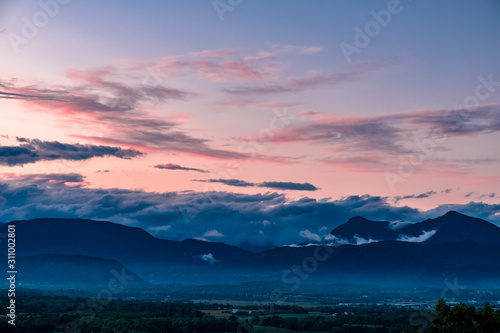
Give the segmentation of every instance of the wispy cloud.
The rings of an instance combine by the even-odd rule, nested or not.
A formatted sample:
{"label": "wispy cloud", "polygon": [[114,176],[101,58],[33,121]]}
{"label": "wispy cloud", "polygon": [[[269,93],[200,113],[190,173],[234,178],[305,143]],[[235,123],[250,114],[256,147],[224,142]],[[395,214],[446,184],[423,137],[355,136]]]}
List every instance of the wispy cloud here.
{"label": "wispy cloud", "polygon": [[264,84],[258,85],[238,86],[225,89],[227,93],[235,95],[258,95],[271,94],[290,93],[315,88],[326,85],[334,85],[356,81],[367,77],[373,73],[387,66],[387,63],[383,61],[368,61],[366,62],[353,64],[345,69],[328,73],[313,71],[302,77],[289,78],[284,82],[268,82]]}
{"label": "wispy cloud", "polygon": [[[209,79],[218,81],[247,80],[264,83],[263,90],[280,91],[299,90],[312,88],[325,84],[341,83],[359,79],[387,65],[388,61],[376,61],[354,64],[347,69],[327,74],[312,72],[300,78],[289,78],[284,85],[274,83],[281,68],[277,63],[272,52],[227,49],[229,50],[210,50],[142,62],[123,61],[116,64],[87,69],[69,69],[66,74],[73,84],[65,85],[20,84],[20,80],[0,81],[0,98],[13,99],[18,100],[34,111],[42,110],[101,130],[100,135],[72,134],[73,137],[104,145],[117,145],[141,150],[145,152],[172,151],[220,159],[255,160],[274,163],[287,163],[287,157],[245,153],[210,146],[211,140],[195,137],[182,128],[178,118],[154,116],[147,112],[148,107],[174,100],[191,100],[200,95],[195,92],[163,85],[163,77],[197,73]],[[306,54],[311,54],[322,51],[321,47],[285,45],[274,49],[284,52],[296,52]],[[279,105],[293,105],[297,103],[275,103],[256,102],[256,107],[273,108]],[[137,82],[141,75],[146,75],[141,82]],[[259,87],[255,92],[262,92]],[[384,143],[391,143],[390,138]],[[388,128],[377,128],[384,131]]]}
{"label": "wispy cloud", "polygon": [[319,53],[324,51],[326,49],[322,46],[305,46],[301,45],[283,44],[275,44],[271,46],[273,50],[278,53],[288,53],[309,54],[314,54]]}
{"label": "wispy cloud", "polygon": [[215,229],[208,231],[203,234],[203,237],[215,237],[217,238],[224,237],[224,235]]}
{"label": "wispy cloud", "polygon": [[458,136],[493,133],[500,130],[500,105],[495,104],[491,105],[484,105],[473,108],[467,108],[455,110],[425,110],[408,112],[390,116],[395,121],[399,121],[405,124],[419,128],[430,130],[439,130],[442,134],[450,136]]}
{"label": "wispy cloud", "polygon": [[[407,134],[403,129],[398,128],[387,119],[375,117],[355,117],[350,118],[323,118],[312,121],[307,121],[298,126],[275,131],[273,136],[263,140],[276,143],[292,143],[297,142],[326,145],[337,151],[355,152],[376,151],[402,153],[408,153],[410,150],[401,144],[408,141]],[[242,140],[253,140],[250,138],[242,138]]]}
{"label": "wispy cloud", "polygon": [[317,242],[321,242],[321,236],[315,233],[313,233],[309,230],[307,229],[305,230],[301,230],[299,233],[300,236],[313,241]]}
{"label": "wispy cloud", "polygon": [[215,104],[219,107],[230,107],[232,108],[237,107],[242,109],[259,110],[269,110],[273,111],[275,110],[284,109],[300,105],[302,103],[294,102],[258,102],[251,98],[240,97],[232,98],[227,98],[220,101]]}
{"label": "wispy cloud", "polygon": [[154,166],[154,168],[170,170],[177,170],[190,171],[194,171],[204,173],[209,173],[209,171],[195,168],[185,167],[176,164],[168,163],[166,164],[159,164]]}
{"label": "wispy cloud", "polygon": [[141,102],[152,102],[165,101],[171,99],[186,99],[197,95],[191,92],[159,86],[128,85],[108,79],[116,70],[111,67],[105,69],[99,68],[85,71],[76,69],[68,71],[68,76],[78,85],[68,86],[39,86],[31,84],[27,86],[17,86],[9,82],[3,82],[3,91],[0,91],[0,98],[15,99],[26,101],[56,111],[69,114],[85,113],[90,114],[105,113],[109,114],[129,112],[137,108]]}
{"label": "wispy cloud", "polygon": [[[72,87],[46,88],[33,86],[25,87],[9,87],[9,90],[24,93],[9,93],[0,91],[0,98],[15,98],[21,100],[31,106],[35,106],[64,117],[66,119],[72,119],[87,125],[104,129],[102,135],[96,136],[73,134],[74,137],[102,144],[123,146],[136,148],[146,151],[174,151],[222,159],[236,159],[255,158],[251,154],[247,154],[209,147],[209,140],[196,138],[183,131],[175,120],[150,116],[141,110],[143,103],[152,103],[169,99],[183,99],[193,95],[173,89],[169,89],[159,86],[146,86],[128,87],[120,83],[105,80],[102,76],[111,75],[105,70],[94,70],[89,73],[73,73],[72,77],[84,81],[84,86]],[[97,93],[95,87],[101,87]]]}
{"label": "wispy cloud", "polygon": [[439,230],[435,229],[434,230],[424,231],[423,231],[421,235],[414,237],[416,236],[400,235],[398,236],[397,240],[400,241],[405,242],[420,243],[426,241],[432,237]]}
{"label": "wispy cloud", "polygon": [[[287,163],[287,156],[268,156],[257,153],[246,153],[234,150],[212,147],[210,139],[195,137],[182,127],[179,115],[174,114],[162,117],[151,114],[148,110],[173,100],[185,101],[195,99],[199,94],[188,90],[166,87],[160,82],[137,82],[141,75],[145,75],[149,63],[132,63],[123,62],[118,65],[86,69],[69,69],[66,76],[74,83],[67,85],[20,84],[18,79],[0,82],[0,98],[18,100],[34,112],[48,112],[81,125],[99,129],[99,135],[74,133],[69,136],[104,145],[115,145],[137,149],[146,152],[158,152],[170,151],[217,159],[251,160],[274,163]],[[189,56],[197,68],[209,76],[208,69],[203,69],[203,63],[240,52],[214,51]],[[226,68],[226,72],[241,77],[244,70],[231,61],[217,64]],[[252,63],[266,62],[269,55],[258,54],[253,57],[244,56],[245,61]],[[215,73],[221,73],[216,65]]]}
{"label": "wispy cloud", "polygon": [[[431,172],[441,169],[463,176],[470,170],[470,166],[479,163],[495,163],[497,158],[463,159],[444,159],[433,156],[432,162],[427,155],[437,152],[448,151],[450,147],[442,144],[451,138],[492,134],[500,130],[500,104],[479,106],[473,110],[466,109],[457,111],[443,110],[418,110],[378,116],[348,117],[333,117],[322,113],[314,117],[302,117],[303,121],[292,124],[286,128],[275,130],[272,136],[259,139],[259,143],[286,144],[294,144],[299,143],[323,148],[323,152],[329,156],[318,159],[323,163],[352,171],[367,172],[385,172],[397,169],[402,156],[419,160],[425,160],[433,165]],[[256,141],[256,138],[242,137],[240,141],[247,142]],[[418,167],[425,168],[426,164]]]}
{"label": "wispy cloud", "polygon": [[135,71],[141,70],[142,71],[147,70],[150,74],[149,82],[161,82],[167,78],[176,76],[197,75],[209,80],[219,82],[238,80],[248,81],[251,80],[264,80],[274,77],[278,66],[274,59],[274,54],[266,51],[256,51],[236,49],[220,49],[218,50],[208,50],[179,55],[160,58],[149,61],[129,61],[124,63],[127,69]]}
{"label": "wispy cloud", "polygon": [[208,254],[199,255],[198,258],[211,264],[212,265],[216,263],[220,262],[220,260],[215,259],[214,255],[211,253],[206,253]]}
{"label": "wispy cloud", "polygon": [[380,116],[335,118],[329,117],[319,117],[314,121],[306,122],[297,127],[280,130],[271,137],[267,138],[268,141],[277,143],[296,142],[307,142],[332,145],[336,150],[347,151],[387,151],[397,153],[403,153],[411,151],[407,146],[408,143],[414,143],[417,130],[435,131],[444,136],[460,136],[492,133],[500,130],[500,105],[479,106],[474,110],[463,109],[458,111],[440,110],[418,110]]}
{"label": "wispy cloud", "polygon": [[324,241],[329,244],[336,245],[361,245],[368,244],[376,242],[380,242],[380,240],[372,239],[371,237],[367,239],[363,238],[358,235],[353,235],[355,236],[351,239],[346,239],[330,234],[329,234],[324,237]]}

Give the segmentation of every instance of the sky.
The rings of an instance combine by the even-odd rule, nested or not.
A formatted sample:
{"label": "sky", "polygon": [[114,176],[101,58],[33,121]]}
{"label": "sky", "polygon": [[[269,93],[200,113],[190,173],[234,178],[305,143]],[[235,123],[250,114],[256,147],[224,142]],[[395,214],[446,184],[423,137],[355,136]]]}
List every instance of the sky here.
{"label": "sky", "polygon": [[500,4],[496,1],[326,1],[275,0],[153,1],[146,4],[130,1],[0,0],[0,221],[45,217],[76,217],[107,220],[143,228],[158,237],[177,240],[195,238],[244,246],[275,246],[319,239],[356,214],[376,220],[423,220],[453,209],[500,224],[500,132],[500,40]]}

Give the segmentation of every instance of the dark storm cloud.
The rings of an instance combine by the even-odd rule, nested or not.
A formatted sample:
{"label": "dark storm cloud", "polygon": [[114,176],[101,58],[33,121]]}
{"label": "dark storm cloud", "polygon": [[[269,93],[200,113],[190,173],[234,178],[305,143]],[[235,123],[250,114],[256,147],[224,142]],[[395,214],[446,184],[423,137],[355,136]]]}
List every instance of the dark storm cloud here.
{"label": "dark storm cloud", "polygon": [[125,149],[117,147],[99,145],[69,144],[63,143],[56,141],[44,141],[37,139],[16,138],[20,145],[18,146],[0,146],[0,165],[14,166],[35,163],[40,161],[63,160],[69,160],[76,161],[89,159],[95,157],[104,157],[111,156],[124,159],[128,159],[143,155],[144,154],[134,149]]}

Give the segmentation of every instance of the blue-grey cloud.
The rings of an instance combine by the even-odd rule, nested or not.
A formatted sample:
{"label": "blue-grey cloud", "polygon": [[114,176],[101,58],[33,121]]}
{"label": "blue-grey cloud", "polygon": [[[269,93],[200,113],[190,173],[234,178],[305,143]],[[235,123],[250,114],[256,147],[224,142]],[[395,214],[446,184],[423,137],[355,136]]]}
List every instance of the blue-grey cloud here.
{"label": "blue-grey cloud", "polygon": [[175,170],[190,171],[194,171],[203,173],[207,173],[210,171],[194,168],[188,167],[184,167],[176,164],[168,163],[166,164],[159,164],[154,166],[154,168],[170,170]]}
{"label": "blue-grey cloud", "polygon": [[209,179],[207,180],[194,180],[194,181],[210,183],[220,183],[228,186],[245,187],[252,187],[256,184],[236,179]]}
{"label": "blue-grey cloud", "polygon": [[395,203],[397,203],[402,200],[407,199],[417,199],[428,198],[437,194],[437,192],[435,191],[430,191],[423,193],[419,194],[415,194],[402,196],[395,196],[394,199]]}
{"label": "blue-grey cloud", "polygon": [[479,199],[491,198],[495,198],[496,194],[494,192],[492,193],[485,193],[469,192],[463,197],[468,198],[473,196]]}
{"label": "blue-grey cloud", "polygon": [[96,157],[105,157],[109,156],[116,157],[123,159],[130,159],[144,154],[134,149],[124,149],[119,147],[115,147],[99,145],[71,144],[63,143],[56,141],[44,141],[37,139],[16,138],[20,145],[18,146],[0,146],[0,165],[15,166],[38,162],[41,161],[66,160],[77,161],[90,159]]}
{"label": "blue-grey cloud", "polygon": [[56,173],[51,174],[29,174],[25,175],[5,174],[4,173],[3,178],[14,181],[20,181],[24,183],[30,183],[36,185],[56,187],[63,187],[67,185],[78,186],[82,185],[85,181],[85,177],[83,175],[76,173],[62,174]]}
{"label": "blue-grey cloud", "polygon": [[282,190],[290,190],[311,191],[315,191],[319,189],[317,187],[309,183],[283,182],[274,181],[270,181],[259,183],[254,183],[236,179],[209,179],[207,180],[193,180],[198,182],[219,183],[229,186],[244,187],[253,187],[268,188]]}
{"label": "blue-grey cloud", "polygon": [[259,182],[258,187],[270,188],[274,189],[289,190],[312,191],[314,191],[318,190],[318,188],[312,184],[308,183],[303,183],[285,182],[270,181],[266,182],[260,183]]}

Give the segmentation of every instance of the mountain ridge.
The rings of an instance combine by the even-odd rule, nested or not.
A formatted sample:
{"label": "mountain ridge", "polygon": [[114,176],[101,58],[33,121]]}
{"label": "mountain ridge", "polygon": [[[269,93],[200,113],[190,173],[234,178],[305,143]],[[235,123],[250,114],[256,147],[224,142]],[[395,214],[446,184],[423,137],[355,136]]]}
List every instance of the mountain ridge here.
{"label": "mountain ridge", "polygon": [[[9,222],[16,224],[16,248],[20,257],[41,255],[33,267],[44,264],[48,255],[81,255],[106,260],[113,260],[125,266],[148,282],[164,284],[171,283],[197,284],[257,281],[281,281],[284,275],[291,276],[299,269],[307,271],[308,281],[326,283],[344,283],[348,282],[381,284],[432,285],[440,284],[444,279],[458,276],[466,283],[473,285],[493,285],[500,277],[500,228],[487,221],[454,212],[450,212],[442,216],[416,223],[395,225],[391,221],[374,222],[361,217],[354,217],[332,231],[340,230],[338,239],[349,240],[349,236],[379,236],[376,242],[355,243],[361,245],[334,242],[304,246],[283,246],[255,253],[226,244],[189,239],[179,242],[156,238],[143,229],[116,224],[111,222],[73,219],[41,219]],[[440,229],[425,240],[417,237],[433,228]],[[318,259],[316,251],[320,251],[325,259]],[[7,226],[5,222],[0,228],[5,233]],[[409,238],[401,242],[402,234]]]}

